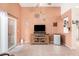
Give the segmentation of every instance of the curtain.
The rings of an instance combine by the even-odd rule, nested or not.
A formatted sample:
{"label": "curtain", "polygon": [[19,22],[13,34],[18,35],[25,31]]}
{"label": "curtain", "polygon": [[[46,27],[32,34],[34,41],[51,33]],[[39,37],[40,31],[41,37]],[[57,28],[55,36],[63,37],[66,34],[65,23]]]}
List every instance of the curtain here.
{"label": "curtain", "polygon": [[8,50],[8,13],[5,11],[1,10],[0,13],[0,47],[1,51],[0,52],[7,52]]}

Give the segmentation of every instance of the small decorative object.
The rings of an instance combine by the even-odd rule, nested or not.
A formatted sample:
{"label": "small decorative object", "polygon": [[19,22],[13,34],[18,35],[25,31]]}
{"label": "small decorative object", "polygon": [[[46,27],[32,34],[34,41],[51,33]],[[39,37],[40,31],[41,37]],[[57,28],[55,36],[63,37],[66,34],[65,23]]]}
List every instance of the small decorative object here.
{"label": "small decorative object", "polygon": [[48,3],[48,5],[52,5],[52,3]]}
{"label": "small decorative object", "polygon": [[70,27],[68,27],[69,32],[70,31]]}
{"label": "small decorative object", "polygon": [[67,23],[66,19],[65,21],[64,19],[64,27],[68,26],[66,25]]}
{"label": "small decorative object", "polygon": [[35,18],[40,18],[40,14],[35,14]]}
{"label": "small decorative object", "polygon": [[43,19],[44,22],[46,19]]}
{"label": "small decorative object", "polygon": [[77,20],[72,20],[72,24],[74,24],[78,25],[79,21]]}
{"label": "small decorative object", "polygon": [[54,22],[53,25],[55,27],[57,27],[57,22]]}
{"label": "small decorative object", "polygon": [[69,27],[68,24],[68,17],[66,17],[68,16],[64,17],[64,27],[63,25],[64,29],[64,33],[68,33],[70,29],[71,28],[67,28]]}
{"label": "small decorative object", "polygon": [[47,18],[46,14],[45,14],[40,11],[41,12],[37,13],[33,16],[36,16],[34,17],[45,21],[46,17]]}
{"label": "small decorative object", "polygon": [[76,24],[78,24],[79,22],[78,20],[76,20]]}
{"label": "small decorative object", "polygon": [[72,20],[72,24],[76,24],[76,21]]}

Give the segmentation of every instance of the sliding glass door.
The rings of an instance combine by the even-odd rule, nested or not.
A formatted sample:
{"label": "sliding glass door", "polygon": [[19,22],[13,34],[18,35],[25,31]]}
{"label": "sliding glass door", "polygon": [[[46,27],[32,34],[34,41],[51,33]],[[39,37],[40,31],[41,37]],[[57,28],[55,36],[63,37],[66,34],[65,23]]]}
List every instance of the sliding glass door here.
{"label": "sliding glass door", "polygon": [[15,19],[11,17],[9,17],[8,20],[8,47],[9,49],[13,48],[16,44],[16,19]]}

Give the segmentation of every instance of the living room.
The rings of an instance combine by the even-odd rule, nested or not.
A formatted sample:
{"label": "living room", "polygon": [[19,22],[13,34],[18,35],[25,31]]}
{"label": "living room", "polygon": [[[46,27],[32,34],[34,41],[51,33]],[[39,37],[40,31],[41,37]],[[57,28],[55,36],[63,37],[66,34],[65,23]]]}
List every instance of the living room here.
{"label": "living room", "polygon": [[[1,17],[3,16],[1,16],[3,12],[6,12],[7,13],[8,19],[6,19],[5,21],[2,17],[1,22],[1,25],[0,25],[2,29],[1,30],[1,41],[0,39],[1,43],[0,47],[1,49],[1,53],[8,52],[14,54],[14,55],[76,55],[76,51],[77,53],[79,51],[77,50],[76,49],[78,49],[77,44],[76,45],[78,37],[75,36],[78,36],[77,31],[79,29],[73,29],[76,28],[78,25],[79,20],[76,19],[78,19],[78,15],[79,13],[78,11],[79,9],[75,7],[79,5],[79,4],[71,4],[55,3],[2,3],[4,4],[0,4],[0,11],[1,9],[0,17]],[[52,50],[48,50],[51,49],[59,49],[57,50],[53,50],[54,51],[56,52],[52,53],[51,53]],[[61,50],[66,51],[68,52],[64,52],[64,54],[63,53],[59,53]],[[19,50],[17,49],[21,49],[20,52],[18,52]],[[45,50],[45,51],[45,53],[41,52],[41,51],[44,51]],[[8,22],[8,20],[9,19],[11,23]],[[11,26],[9,27],[8,28],[9,24],[8,26],[9,23]],[[12,26],[13,26],[13,29],[14,29],[12,32]],[[12,38],[11,34],[12,34],[14,38]],[[39,53],[38,54],[37,51],[40,51]],[[47,52],[49,51],[51,52],[50,53]],[[73,51],[74,48],[75,50],[75,51]],[[33,50],[33,51],[31,50],[32,48]],[[71,51],[72,51],[74,52],[72,53]],[[75,19],[77,20],[73,20],[74,19]],[[12,21],[15,20],[17,21]],[[72,25],[75,24],[77,25]],[[7,22],[5,22],[6,20]],[[74,40],[73,38],[74,36]],[[12,43],[12,47],[11,45]],[[47,49],[46,51],[45,49]],[[36,52],[34,52],[35,50]],[[78,53],[77,55],[79,55]],[[4,24],[5,23],[7,24]],[[12,24],[15,24],[13,25]],[[6,26],[3,26],[4,25]],[[15,27],[17,28],[14,28]],[[16,34],[13,34],[14,33]],[[7,35],[4,35],[5,34]],[[13,40],[15,41],[12,41]],[[25,47],[27,48],[24,48]],[[25,52],[26,51],[28,52]],[[68,54],[69,53],[71,54]],[[43,49],[44,48],[44,50]]]}

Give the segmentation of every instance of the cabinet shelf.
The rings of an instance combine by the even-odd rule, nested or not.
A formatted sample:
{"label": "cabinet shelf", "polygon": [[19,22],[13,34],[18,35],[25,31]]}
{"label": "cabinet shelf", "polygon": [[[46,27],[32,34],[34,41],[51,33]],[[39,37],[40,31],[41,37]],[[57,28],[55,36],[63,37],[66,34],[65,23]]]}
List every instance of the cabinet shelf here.
{"label": "cabinet shelf", "polygon": [[32,34],[31,37],[31,44],[49,44],[49,35],[47,34]]}

